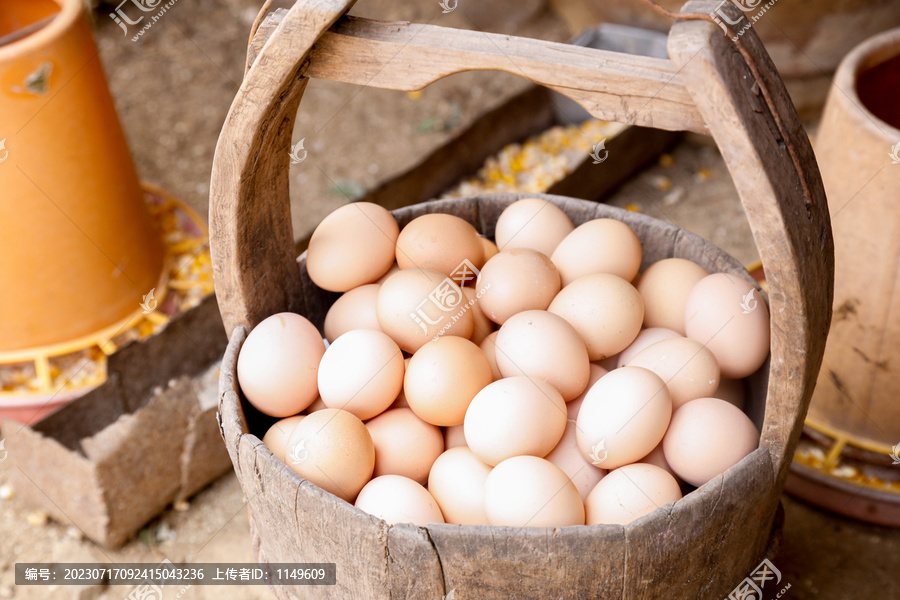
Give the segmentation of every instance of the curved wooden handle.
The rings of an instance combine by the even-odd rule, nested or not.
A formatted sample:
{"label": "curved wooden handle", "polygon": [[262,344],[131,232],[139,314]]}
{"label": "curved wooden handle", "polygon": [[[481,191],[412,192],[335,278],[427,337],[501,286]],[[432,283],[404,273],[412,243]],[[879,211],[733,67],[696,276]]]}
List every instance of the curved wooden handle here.
{"label": "curved wooden handle", "polygon": [[[762,441],[772,454],[779,486],[784,480],[820,364],[830,318],[833,279],[833,252],[824,193],[812,150],[781,80],[755,33],[749,29],[741,38],[776,101],[776,111],[800,153],[803,170],[794,170],[766,106],[753,91],[753,77],[732,42],[712,23],[697,21],[675,23],[669,38],[670,61],[519,38],[401,23],[382,23],[342,17],[354,0],[308,0],[297,2],[266,41],[243,82],[225,122],[216,150],[211,185],[212,256],[219,304],[228,334],[239,324],[251,327],[268,315],[285,310],[304,312],[291,229],[288,181],[290,137],[300,99],[310,76],[396,89],[416,89],[449,74],[472,69],[497,69],[520,75],[569,95],[599,119],[677,130],[707,131],[713,135],[733,176],[766,269],[771,291],[772,363]],[[718,5],[709,1],[688,3],[685,11],[711,13]],[[743,14],[734,6],[724,3],[735,19]],[[808,210],[802,188],[812,190]]]}
{"label": "curved wooden handle", "polygon": [[[734,180],[764,266],[769,289],[771,324],[771,359],[767,397],[761,442],[772,454],[778,490],[782,487],[801,431],[821,363],[830,322],[833,293],[834,259],[830,220],[822,181],[811,145],[780,76],[754,30],[747,30],[740,38],[771,95],[789,139],[783,140],[750,70],[733,43],[715,24],[704,21],[681,21],[674,24],[668,40],[669,55],[707,123]],[[734,4],[703,0],[686,3],[682,12],[711,14],[716,10],[727,10],[733,22],[744,15]],[[785,145],[787,140],[797,151],[801,169],[797,170]],[[808,189],[811,197],[804,197],[804,188]],[[735,26],[738,31],[747,19]]]}

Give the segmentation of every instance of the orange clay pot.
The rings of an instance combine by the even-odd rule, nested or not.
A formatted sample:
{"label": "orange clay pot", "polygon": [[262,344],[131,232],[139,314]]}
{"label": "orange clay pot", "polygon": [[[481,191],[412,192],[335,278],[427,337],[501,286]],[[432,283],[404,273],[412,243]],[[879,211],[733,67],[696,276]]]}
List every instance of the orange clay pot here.
{"label": "orange clay pot", "polygon": [[860,45],[844,58],[836,74],[816,140],[816,150],[831,212],[835,244],[835,277],[834,316],[815,393],[809,412],[809,420],[821,428],[842,432],[841,437],[851,437],[855,444],[887,456],[900,440],[900,274],[897,267],[900,254],[900,205],[897,200],[900,187],[900,33],[900,28],[880,34]]}
{"label": "orange clay pot", "polygon": [[0,363],[40,348],[70,346],[101,331],[107,339],[139,309],[144,294],[157,287],[156,298],[160,297],[165,250],[145,205],[134,166],[112,100],[81,0],[3,0],[0,12],[0,40],[8,39],[49,18],[48,22],[31,33],[0,45],[0,310]]}

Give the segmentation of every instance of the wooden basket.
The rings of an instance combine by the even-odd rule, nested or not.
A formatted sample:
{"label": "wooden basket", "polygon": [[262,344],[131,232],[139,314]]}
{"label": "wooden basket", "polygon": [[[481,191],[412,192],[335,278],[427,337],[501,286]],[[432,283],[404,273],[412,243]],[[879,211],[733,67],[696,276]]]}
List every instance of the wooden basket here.
{"label": "wooden basket", "polygon": [[[752,29],[741,36],[741,51],[716,25],[698,20],[678,21],[669,33],[669,61],[526,39],[427,26],[369,21],[344,16],[353,0],[309,0],[296,3],[267,41],[246,76],[225,123],[216,152],[211,185],[212,252],[219,304],[230,338],[220,381],[220,425],[252,515],[254,549],[260,562],[337,562],[337,585],[326,587],[279,587],[274,590],[280,598],[439,599],[453,591],[455,600],[506,598],[723,598],[754,569],[767,550],[790,460],[802,426],[822,356],[830,318],[833,282],[833,251],[828,210],[813,153],[779,77]],[[710,133],[717,141],[743,201],[770,285],[771,359],[753,380],[749,414],[761,429],[760,447],[733,468],[677,502],[625,526],[602,525],[559,528],[386,524],[302,479],[269,452],[259,439],[268,421],[246,403],[236,383],[236,360],[247,331],[271,313],[294,310],[320,326],[334,295],[318,290],[306,275],[304,257],[295,259],[290,217],[288,169],[290,138],[300,99],[311,76],[401,90],[416,90],[446,75],[470,69],[495,69],[523,75],[577,100],[597,118],[668,129]],[[597,217],[619,218],[633,227],[644,245],[644,265],[672,255],[694,260],[709,271],[747,275],[735,260],[699,237],[645,216],[579,200],[545,195],[578,223]],[[490,236],[501,209],[520,196],[509,194],[424,203],[394,211],[400,225],[425,212],[452,212]],[[709,14],[715,2],[690,2],[683,11]],[[741,11],[726,2],[736,21]]]}

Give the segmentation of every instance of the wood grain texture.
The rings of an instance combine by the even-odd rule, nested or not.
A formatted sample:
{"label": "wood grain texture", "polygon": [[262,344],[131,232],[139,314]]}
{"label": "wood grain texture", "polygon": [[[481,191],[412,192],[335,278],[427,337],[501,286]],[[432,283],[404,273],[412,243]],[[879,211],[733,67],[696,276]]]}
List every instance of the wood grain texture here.
{"label": "wood grain texture", "polygon": [[237,324],[252,325],[270,314],[287,310],[303,310],[296,273],[289,195],[289,153],[294,121],[299,103],[308,81],[304,71],[310,49],[321,34],[354,4],[355,0],[308,0],[296,4],[273,33],[244,79],[226,118],[215,152],[210,188],[210,223],[211,253],[220,309],[228,334]]}
{"label": "wood grain texture", "polygon": [[[431,525],[426,529],[407,525],[391,527],[306,482],[273,456],[259,440],[265,429],[247,426],[259,419],[253,408],[241,400],[236,383],[236,359],[246,331],[240,326],[234,333],[222,365],[220,410],[224,435],[253,516],[254,544],[259,561],[334,561],[338,563],[339,587],[321,592],[328,598],[438,598],[454,589],[457,597],[482,599],[554,597],[651,599],[724,597],[757,564],[768,548],[778,503],[770,452],[763,446],[732,469],[680,501],[627,526],[604,526],[524,529],[480,526]],[[728,272],[753,281],[737,261],[702,238],[644,215],[582,200],[542,195],[562,208],[576,225],[595,218],[617,218],[629,224],[642,240],[646,265],[671,256],[690,259],[712,272]],[[504,208],[526,194],[499,194],[413,205],[393,212],[401,226],[422,214],[440,212],[461,216],[487,235],[493,235],[493,225]],[[307,298],[307,317],[321,328],[327,308],[336,296],[314,287],[305,272],[305,255],[299,261],[301,285]],[[765,401],[767,373],[759,374],[763,381],[747,403],[761,416]],[[303,598],[303,590],[284,588],[276,594],[281,598]]]}
{"label": "wood grain texture", "polygon": [[416,90],[451,74],[472,70],[496,70],[518,75],[555,90],[575,100],[598,119],[670,130],[687,130],[706,133],[706,128],[670,60],[625,54],[527,38],[409,23],[385,23],[345,17],[316,43],[310,66],[309,76],[388,89]]}
{"label": "wood grain texture", "polygon": [[[800,157],[802,170],[797,172],[748,68],[733,44],[715,24],[701,21],[679,21],[673,26],[669,39],[669,53],[706,121],[733,178],[761,256],[770,290],[771,342],[772,355],[769,394],[761,440],[772,454],[779,489],[782,488],[803,424],[822,358],[831,317],[834,266],[833,241],[824,189],[812,148],[775,67],[752,28],[739,38],[751,54],[773,98],[777,110]],[[710,13],[718,3],[707,0],[686,3],[684,11]],[[743,14],[737,7],[726,3],[721,10],[730,10],[735,20]],[[807,200],[802,194],[801,177],[813,196]]]}
{"label": "wood grain texture", "polygon": [[[440,79],[459,72],[475,70],[496,70],[520,76],[572,98],[598,119],[670,130],[707,133],[707,129],[670,60],[613,52],[527,38],[403,22],[383,22],[345,16],[318,40],[310,57],[308,76],[372,87],[410,91],[419,90]],[[266,26],[261,28],[249,51],[251,57],[258,53],[279,20],[278,14],[268,16]]]}

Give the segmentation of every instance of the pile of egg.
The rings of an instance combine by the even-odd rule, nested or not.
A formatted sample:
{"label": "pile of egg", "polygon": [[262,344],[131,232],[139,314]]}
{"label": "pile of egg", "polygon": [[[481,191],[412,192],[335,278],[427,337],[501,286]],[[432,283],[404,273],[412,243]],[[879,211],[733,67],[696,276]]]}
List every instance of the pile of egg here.
{"label": "pile of egg", "polygon": [[505,208],[496,225],[496,246],[461,217],[431,213],[413,219],[401,232],[392,214],[375,204],[357,203],[338,208],[319,225],[311,239],[305,266],[312,281],[323,290],[343,293],[326,313],[323,336],[310,321],[292,312],[269,316],[250,332],[238,356],[238,379],[246,400],[265,415],[279,418],[262,439],[268,448],[302,477],[386,522],[551,526],[629,522],[681,497],[683,492],[717,477],[758,447],[759,432],[743,411],[744,379],[762,367],[769,352],[769,315],[750,282],[729,274],[711,274],[688,260],[670,258],[656,262],[639,275],[642,253],[639,237],[625,224],[615,219],[596,219],[575,227],[562,209],[542,199],[528,197]]}

